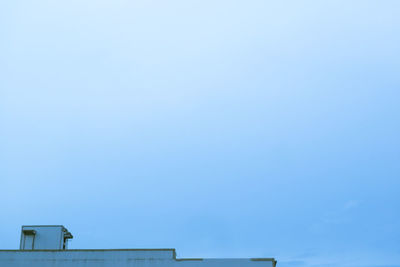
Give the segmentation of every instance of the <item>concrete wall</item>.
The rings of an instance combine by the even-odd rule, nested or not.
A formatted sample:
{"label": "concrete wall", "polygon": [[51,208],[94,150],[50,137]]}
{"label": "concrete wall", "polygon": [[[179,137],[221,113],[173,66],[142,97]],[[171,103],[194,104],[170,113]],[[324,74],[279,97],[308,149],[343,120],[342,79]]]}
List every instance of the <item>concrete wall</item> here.
{"label": "concrete wall", "polygon": [[36,251],[6,250],[0,250],[0,266],[3,267],[93,267],[135,267],[214,267],[275,267],[275,260],[271,259],[175,259],[175,249],[159,249],[153,250],[151,249],[145,250],[70,250],[62,251],[58,250]]}

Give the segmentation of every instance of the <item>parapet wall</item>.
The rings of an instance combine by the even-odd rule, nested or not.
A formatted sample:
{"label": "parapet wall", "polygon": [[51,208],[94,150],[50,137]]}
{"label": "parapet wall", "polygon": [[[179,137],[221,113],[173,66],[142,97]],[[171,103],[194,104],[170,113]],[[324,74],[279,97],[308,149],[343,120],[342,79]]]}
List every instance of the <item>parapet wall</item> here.
{"label": "parapet wall", "polygon": [[275,267],[276,261],[273,259],[176,259],[175,249],[132,249],[122,250],[67,250],[63,251],[57,250],[33,250],[29,251],[15,250],[0,250],[0,266],[3,267],[96,267],[189,267]]}

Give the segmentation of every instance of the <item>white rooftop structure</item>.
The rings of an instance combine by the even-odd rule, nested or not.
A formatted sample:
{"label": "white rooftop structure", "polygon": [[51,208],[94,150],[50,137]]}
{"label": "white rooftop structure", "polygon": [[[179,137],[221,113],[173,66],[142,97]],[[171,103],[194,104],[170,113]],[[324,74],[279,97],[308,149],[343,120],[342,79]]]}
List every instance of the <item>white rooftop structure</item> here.
{"label": "white rooftop structure", "polygon": [[34,226],[22,226],[21,234],[20,249],[23,250],[63,250],[67,249],[68,239],[72,239],[73,237],[64,226],[60,225],[38,225]]}
{"label": "white rooftop structure", "polygon": [[276,260],[273,258],[224,259],[182,258],[177,258],[175,249],[93,249],[77,249],[69,250],[67,245],[69,239],[73,238],[72,234],[62,225],[32,225],[28,226],[22,226],[21,233],[20,250],[0,250],[0,267],[7,267],[90,267],[94,266],[109,267],[194,267],[276,267]]}

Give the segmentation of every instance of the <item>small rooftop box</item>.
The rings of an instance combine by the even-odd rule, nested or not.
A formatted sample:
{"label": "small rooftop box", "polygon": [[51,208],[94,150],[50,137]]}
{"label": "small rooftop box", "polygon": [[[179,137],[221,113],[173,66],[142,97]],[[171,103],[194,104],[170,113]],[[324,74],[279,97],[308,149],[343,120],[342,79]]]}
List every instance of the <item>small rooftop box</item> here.
{"label": "small rooftop box", "polygon": [[62,225],[27,225],[22,227],[21,233],[20,250],[67,250],[68,240],[73,238],[72,234]]}

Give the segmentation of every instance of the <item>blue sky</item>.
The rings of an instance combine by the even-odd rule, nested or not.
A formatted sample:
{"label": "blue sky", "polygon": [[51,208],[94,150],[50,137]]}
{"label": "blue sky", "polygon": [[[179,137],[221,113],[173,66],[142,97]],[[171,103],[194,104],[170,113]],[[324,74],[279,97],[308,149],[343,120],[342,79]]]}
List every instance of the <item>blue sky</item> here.
{"label": "blue sky", "polygon": [[400,266],[400,48],[400,1],[208,1],[141,1],[114,0],[24,1],[0,2],[0,200],[1,206],[0,249],[18,249],[20,225],[25,224],[63,224],[76,236],[69,248],[106,248],[175,247],[180,257],[275,257],[281,267],[326,266]]}

